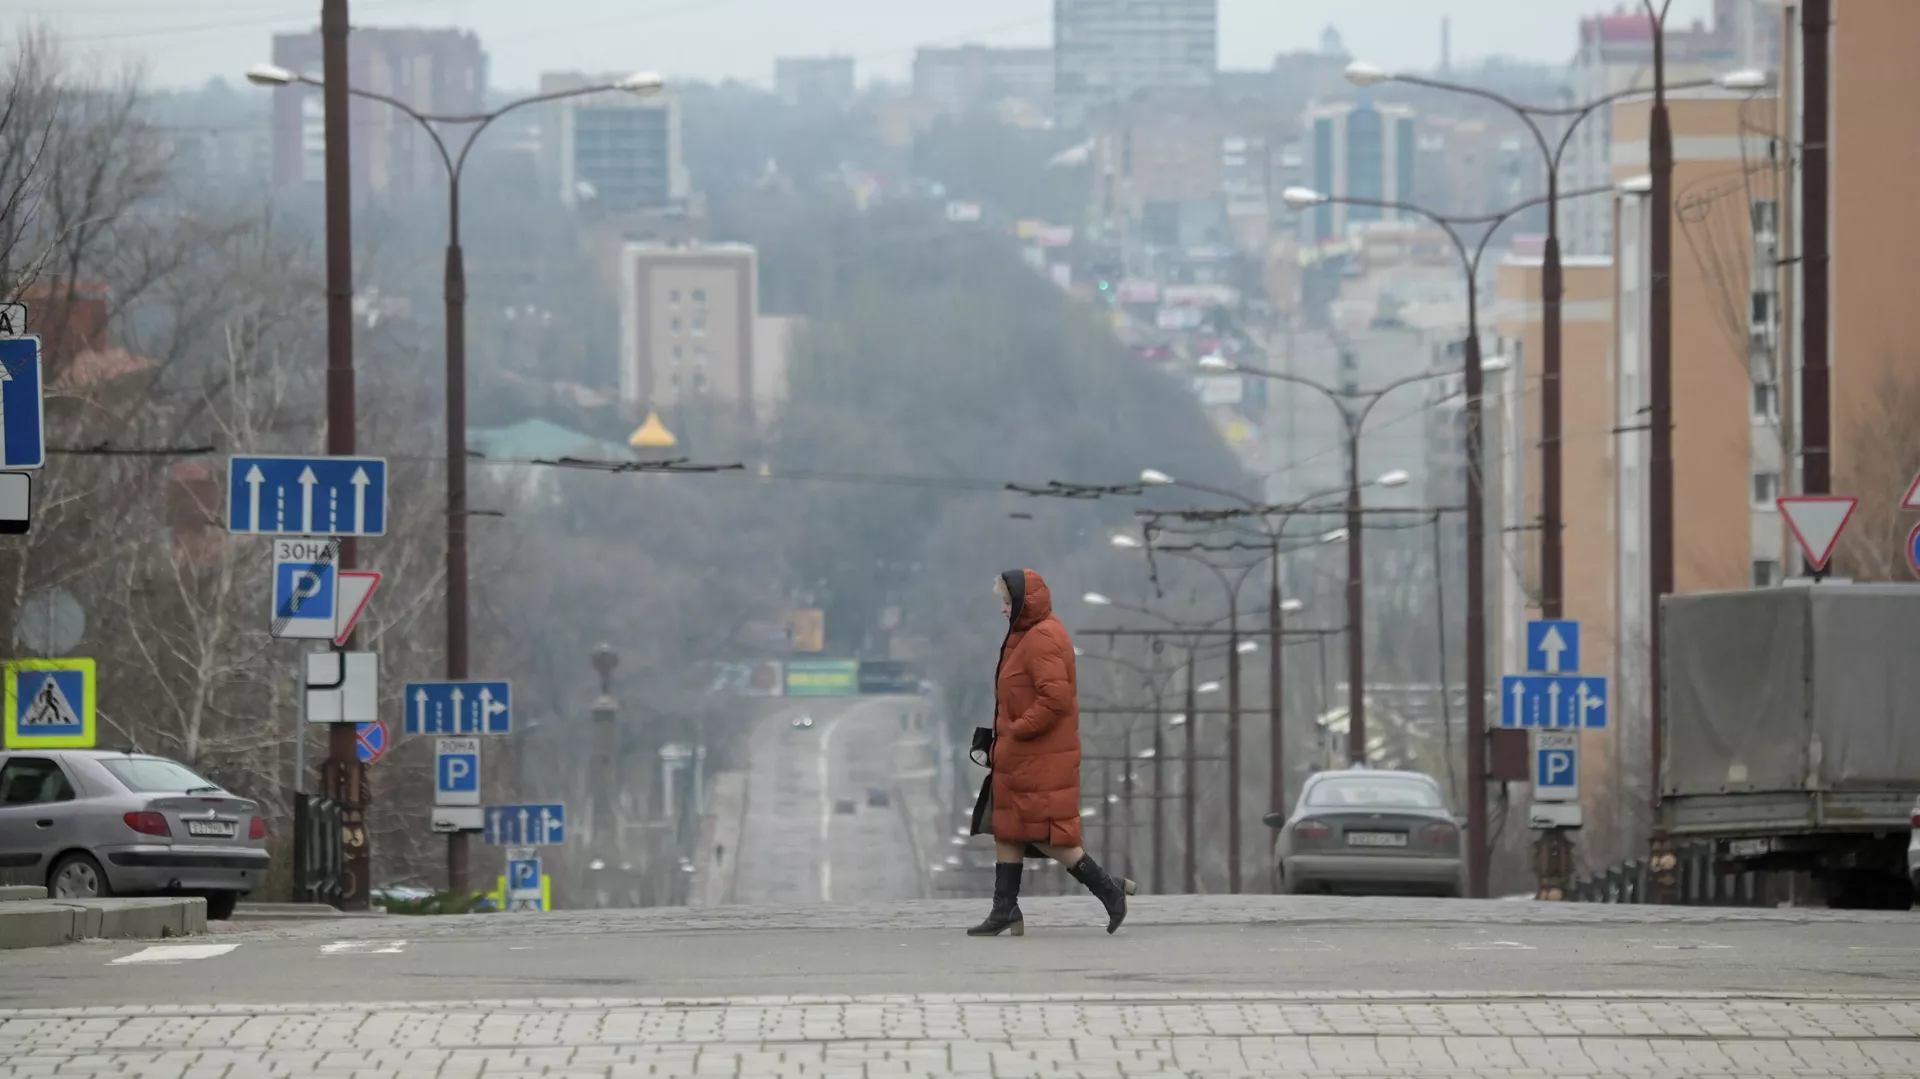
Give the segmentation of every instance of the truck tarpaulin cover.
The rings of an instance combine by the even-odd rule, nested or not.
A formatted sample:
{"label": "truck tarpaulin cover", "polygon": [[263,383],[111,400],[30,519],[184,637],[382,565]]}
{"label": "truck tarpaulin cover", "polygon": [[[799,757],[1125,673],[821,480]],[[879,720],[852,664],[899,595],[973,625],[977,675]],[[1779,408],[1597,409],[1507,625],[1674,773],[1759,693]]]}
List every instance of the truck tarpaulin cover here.
{"label": "truck tarpaulin cover", "polygon": [[1920,588],[1899,585],[1837,584],[1669,597],[1663,601],[1666,708],[1662,771],[1662,795],[1685,796],[1741,792],[1910,789],[1920,774],[1920,660],[1912,643],[1920,640]]}

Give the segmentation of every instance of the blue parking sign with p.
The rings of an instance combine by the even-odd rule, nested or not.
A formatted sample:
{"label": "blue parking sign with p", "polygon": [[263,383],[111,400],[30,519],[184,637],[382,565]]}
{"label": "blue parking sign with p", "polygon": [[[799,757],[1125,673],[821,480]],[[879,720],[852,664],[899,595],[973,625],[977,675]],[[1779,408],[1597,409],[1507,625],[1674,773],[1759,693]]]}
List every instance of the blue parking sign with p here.
{"label": "blue parking sign with p", "polygon": [[274,617],[283,619],[304,618],[330,619],[334,617],[334,596],[336,585],[336,566],[328,563],[281,562],[276,564],[275,599]]}
{"label": "blue parking sign with p", "polygon": [[70,749],[93,748],[97,739],[95,703],[95,662],[92,658],[20,659],[4,663],[4,705],[6,716],[3,744],[6,749]]}

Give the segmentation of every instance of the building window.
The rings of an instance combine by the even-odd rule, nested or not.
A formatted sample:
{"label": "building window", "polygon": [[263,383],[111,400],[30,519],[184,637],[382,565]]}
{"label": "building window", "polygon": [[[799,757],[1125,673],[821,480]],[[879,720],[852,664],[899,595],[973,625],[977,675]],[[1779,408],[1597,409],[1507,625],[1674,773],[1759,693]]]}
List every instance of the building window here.
{"label": "building window", "polygon": [[678,318],[673,318],[670,322],[670,332],[677,334],[681,332],[681,320]]}
{"label": "building window", "polygon": [[704,289],[693,289],[691,295],[692,301],[697,304],[704,304],[706,301],[706,294]]}
{"label": "building window", "polygon": [[696,374],[694,377],[694,384],[696,391],[703,392],[707,389],[707,377],[703,374]]}
{"label": "building window", "polygon": [[1769,239],[1777,233],[1778,217],[1778,203],[1774,200],[1755,200],[1751,205],[1751,220],[1753,232],[1756,236]]}
{"label": "building window", "polygon": [[1752,477],[1753,502],[1756,507],[1771,508],[1775,506],[1775,501],[1780,495],[1780,475],[1774,472],[1755,473]]}
{"label": "building window", "polygon": [[1773,320],[1772,315],[1772,293],[1756,291],[1751,296],[1751,322],[1756,326],[1769,326]]}
{"label": "building window", "polygon": [[703,345],[696,345],[694,348],[694,358],[696,363],[703,365],[707,362],[708,356],[707,348]]}
{"label": "building window", "polygon": [[669,292],[669,301],[674,304],[678,304],[680,301],[680,291],[676,289]]}
{"label": "building window", "polygon": [[1758,382],[1752,386],[1752,418],[1757,421],[1773,421],[1779,418],[1778,386],[1772,382]]}
{"label": "building window", "polygon": [[1778,584],[1780,580],[1780,564],[1777,560],[1769,559],[1757,559],[1752,561],[1752,586],[1757,587],[1770,587]]}
{"label": "building window", "polygon": [[706,321],[703,315],[697,315],[692,318],[691,323],[692,333],[696,336],[704,336],[706,333]]}
{"label": "building window", "polygon": [[672,348],[672,356],[676,364],[682,359],[683,351],[681,346],[676,344]]}

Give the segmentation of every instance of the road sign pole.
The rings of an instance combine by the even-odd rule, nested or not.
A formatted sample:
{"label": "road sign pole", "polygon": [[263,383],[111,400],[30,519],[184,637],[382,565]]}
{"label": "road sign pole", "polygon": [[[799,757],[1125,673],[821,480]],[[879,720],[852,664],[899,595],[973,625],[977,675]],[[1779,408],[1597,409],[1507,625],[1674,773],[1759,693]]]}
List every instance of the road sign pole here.
{"label": "road sign pole", "polygon": [[[325,235],[327,263],[327,452],[334,456],[352,456],[355,451],[357,422],[353,339],[353,310],[348,36],[349,30],[348,0],[323,0],[321,14],[323,96]],[[338,722],[329,727],[326,792],[342,806],[343,852],[342,908],[362,911],[369,906],[370,837],[365,826],[366,772],[357,757],[355,724]],[[339,566],[350,569],[356,565],[356,543],[351,537],[343,540]]]}

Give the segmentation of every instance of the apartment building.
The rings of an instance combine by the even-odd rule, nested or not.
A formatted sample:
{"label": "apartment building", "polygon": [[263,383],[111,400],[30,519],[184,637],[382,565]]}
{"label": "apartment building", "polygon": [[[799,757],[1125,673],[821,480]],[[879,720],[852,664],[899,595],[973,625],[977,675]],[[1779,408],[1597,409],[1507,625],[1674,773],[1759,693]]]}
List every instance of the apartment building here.
{"label": "apartment building", "polygon": [[[611,91],[563,99],[542,106],[541,145],[543,171],[561,201],[569,206],[590,207],[600,213],[623,214],[659,210],[684,203],[691,187],[682,154],[681,111],[678,96],[669,91],[644,95]],[[586,74],[571,72],[544,74],[539,82],[541,94],[616,83],[624,74]]]}
{"label": "apartment building", "polygon": [[622,251],[620,298],[622,322],[620,401],[636,409],[643,406],[659,410],[677,430],[697,426],[682,419],[695,410],[730,415],[750,425],[771,405],[768,392],[785,374],[765,371],[756,345],[766,333],[782,335],[769,345],[784,358],[786,327],[758,315],[757,249],[745,244],[680,244],[630,243]]}
{"label": "apartment building", "polygon": [[[426,114],[469,115],[486,111],[487,58],[475,33],[454,29],[355,27],[349,52],[349,81],[352,87],[391,96]],[[428,132],[412,117],[386,103],[353,97],[349,104],[350,164],[355,195],[380,199],[405,197],[444,184],[445,168]],[[319,87],[298,83],[274,91],[272,102],[272,176],[276,187],[319,186],[324,182],[324,107]],[[322,45],[318,31],[273,36],[272,63],[297,73],[319,77],[322,70]]]}
{"label": "apartment building", "polygon": [[[1778,70],[1780,51],[1779,0],[1714,0],[1713,21],[1665,27],[1666,80],[1669,86],[1706,82],[1735,69]],[[1571,101],[1584,104],[1627,90],[1652,90],[1654,25],[1637,1],[1579,21],[1577,49],[1570,72]],[[1614,131],[1611,111],[1601,107],[1580,122],[1562,163],[1561,188],[1567,191],[1606,186],[1614,172],[1609,158],[1612,147],[1622,141]],[[1572,200],[1562,209],[1562,248],[1572,254],[1601,255],[1610,253],[1613,227],[1610,209],[1600,200]],[[1714,91],[1682,90],[1679,96],[1711,95]]]}
{"label": "apartment building", "polygon": [[1028,103],[1045,112],[1051,109],[1054,97],[1054,51],[1046,47],[1003,48],[969,44],[955,47],[927,47],[916,50],[912,71],[914,95],[944,114],[958,114],[1011,99]]}
{"label": "apartment building", "polygon": [[1218,0],[1054,0],[1055,101],[1064,123],[1077,124],[1092,107],[1127,100],[1143,89],[1208,89],[1214,85],[1218,68]]}
{"label": "apartment building", "polygon": [[774,85],[776,94],[788,105],[808,110],[836,110],[844,108],[853,101],[856,93],[856,62],[851,56],[811,56],[807,57],[778,57],[775,61]]}

